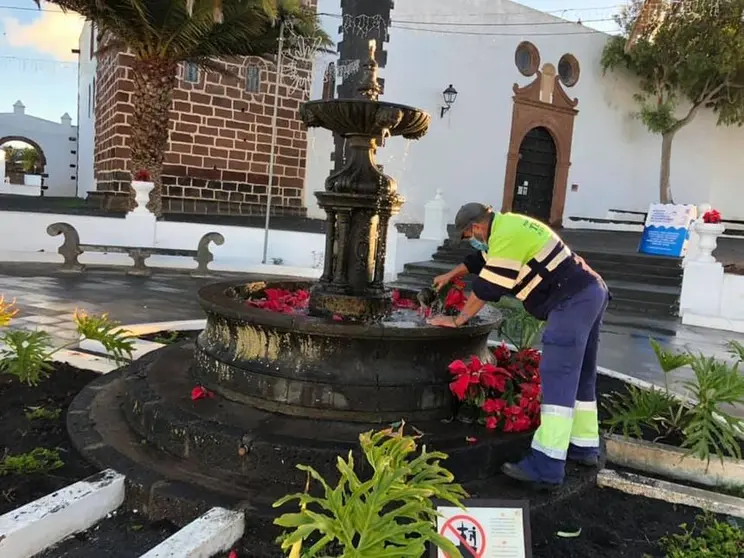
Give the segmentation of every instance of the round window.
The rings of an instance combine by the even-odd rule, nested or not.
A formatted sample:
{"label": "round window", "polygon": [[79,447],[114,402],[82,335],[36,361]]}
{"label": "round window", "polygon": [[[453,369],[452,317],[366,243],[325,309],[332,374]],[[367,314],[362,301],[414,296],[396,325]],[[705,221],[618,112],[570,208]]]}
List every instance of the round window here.
{"label": "round window", "polygon": [[520,73],[525,76],[529,77],[535,74],[539,66],[540,59],[538,51],[536,47],[531,43],[526,41],[519,44],[515,52],[515,64]]}
{"label": "round window", "polygon": [[564,86],[571,87],[578,83],[580,71],[578,62],[574,56],[570,54],[564,54],[561,58],[558,65],[558,74],[560,79]]}

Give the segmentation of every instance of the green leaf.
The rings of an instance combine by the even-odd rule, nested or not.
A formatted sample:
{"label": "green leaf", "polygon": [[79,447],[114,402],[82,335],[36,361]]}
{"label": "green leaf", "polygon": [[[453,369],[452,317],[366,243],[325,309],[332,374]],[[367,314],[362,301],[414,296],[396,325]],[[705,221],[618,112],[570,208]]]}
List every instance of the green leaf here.
{"label": "green leaf", "polygon": [[51,338],[45,331],[8,330],[0,336],[0,371],[17,377],[20,381],[32,386],[37,385],[50,374],[53,368],[49,360],[49,352],[51,344]]}
{"label": "green leaf", "polygon": [[120,328],[120,324],[109,319],[107,314],[96,316],[90,316],[80,312],[76,312],[74,318],[77,332],[86,339],[92,340],[101,343],[108,354],[114,358],[118,363],[123,363],[132,359],[132,353],[134,349],[134,338],[131,334]]}
{"label": "green leaf", "polygon": [[691,364],[694,359],[693,355],[686,353],[678,353],[666,350],[654,339],[650,339],[650,343],[657,358],[659,364],[665,374],[680,368]]}

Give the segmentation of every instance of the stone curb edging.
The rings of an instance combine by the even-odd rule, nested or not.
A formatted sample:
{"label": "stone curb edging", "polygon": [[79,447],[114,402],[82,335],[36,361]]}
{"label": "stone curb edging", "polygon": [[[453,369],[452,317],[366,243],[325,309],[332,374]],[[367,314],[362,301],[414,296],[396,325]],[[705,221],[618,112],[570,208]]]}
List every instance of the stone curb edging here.
{"label": "stone curb edging", "polygon": [[597,475],[597,485],[602,488],[611,488],[626,493],[664,501],[670,503],[696,507],[708,511],[740,518],[744,518],[744,499],[665,481],[642,476],[632,473],[620,472],[609,469],[603,469]]}
{"label": "stone curb edging", "polygon": [[687,454],[684,450],[670,445],[635,439],[627,439],[617,435],[606,435],[607,460],[617,465],[682,481],[692,482],[712,487],[721,486],[744,485],[744,462],[726,457],[722,460],[714,457],[708,462]]}
{"label": "stone curb edging", "polygon": [[234,543],[242,537],[245,529],[245,518],[243,512],[227,510],[216,506],[140,557],[141,558],[205,558],[230,549]]}
{"label": "stone curb edging", "polygon": [[125,497],[125,477],[112,469],[108,469],[0,516],[0,556],[16,558],[29,558],[75,533],[86,530],[122,505]]}

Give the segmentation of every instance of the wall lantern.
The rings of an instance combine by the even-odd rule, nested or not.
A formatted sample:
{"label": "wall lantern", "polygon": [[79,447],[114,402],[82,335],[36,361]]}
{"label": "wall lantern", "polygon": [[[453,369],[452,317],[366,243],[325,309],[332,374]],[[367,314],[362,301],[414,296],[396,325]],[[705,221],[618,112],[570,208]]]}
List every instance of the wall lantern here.
{"label": "wall lantern", "polygon": [[454,103],[457,97],[458,93],[451,83],[443,92],[443,96],[445,105],[441,109],[441,118],[449,111],[451,107]]}

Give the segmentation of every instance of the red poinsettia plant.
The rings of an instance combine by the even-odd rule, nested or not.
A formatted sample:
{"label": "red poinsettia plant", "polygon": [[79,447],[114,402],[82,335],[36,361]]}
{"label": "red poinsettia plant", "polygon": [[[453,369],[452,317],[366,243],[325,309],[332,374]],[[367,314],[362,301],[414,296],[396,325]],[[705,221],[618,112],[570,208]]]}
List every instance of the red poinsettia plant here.
{"label": "red poinsettia plant", "polygon": [[136,181],[148,182],[151,181],[151,176],[149,172],[145,169],[139,169],[134,173],[133,178]]}
{"label": "red poinsettia plant", "polygon": [[704,213],[703,218],[703,222],[709,224],[717,224],[721,223],[722,219],[720,212],[714,209],[712,209]]}
{"label": "red poinsettia plant", "polygon": [[309,304],[309,291],[302,289],[293,291],[275,288],[268,288],[263,291],[263,297],[257,298],[250,298],[245,302],[249,306],[273,312],[288,314],[297,313],[306,310]]}
{"label": "red poinsettia plant", "polygon": [[475,420],[490,430],[500,430],[506,432],[524,432],[535,428],[539,425],[540,409],[541,385],[539,373],[540,353],[534,349],[529,348],[513,351],[504,344],[493,350],[494,363],[484,362],[473,355],[468,362],[458,360],[451,363],[449,369],[454,378],[449,388],[462,407],[466,407],[475,414]]}

